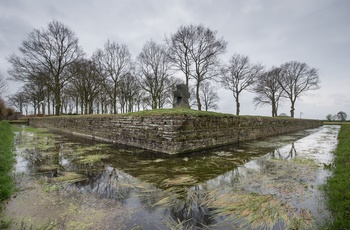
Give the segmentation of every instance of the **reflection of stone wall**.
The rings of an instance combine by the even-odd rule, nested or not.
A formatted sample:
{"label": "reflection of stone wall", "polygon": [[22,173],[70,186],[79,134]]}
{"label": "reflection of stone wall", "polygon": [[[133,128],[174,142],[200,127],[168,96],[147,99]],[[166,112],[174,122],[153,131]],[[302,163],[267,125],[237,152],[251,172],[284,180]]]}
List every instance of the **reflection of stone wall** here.
{"label": "reflection of stone wall", "polygon": [[95,116],[80,116],[37,118],[30,118],[30,125],[37,127],[42,127],[71,133],[93,139],[128,145],[171,154],[208,148],[223,145],[262,138],[296,131],[304,129],[317,127],[322,125],[322,121],[314,120],[285,118],[257,117],[253,116],[249,117],[237,116],[204,116],[170,115],[127,116],[119,115],[97,115]]}

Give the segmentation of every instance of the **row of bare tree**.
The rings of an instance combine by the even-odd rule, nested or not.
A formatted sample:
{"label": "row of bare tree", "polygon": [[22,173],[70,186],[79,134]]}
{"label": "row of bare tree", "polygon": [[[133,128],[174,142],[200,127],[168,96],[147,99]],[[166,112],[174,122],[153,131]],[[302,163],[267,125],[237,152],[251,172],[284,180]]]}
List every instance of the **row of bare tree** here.
{"label": "row of bare tree", "polygon": [[[128,48],[125,44],[120,44],[108,40],[102,49],[97,49],[91,57],[86,57],[73,31],[60,22],[51,21],[46,29],[34,29],[22,43],[19,48],[20,54],[12,54],[8,59],[11,66],[8,72],[11,80],[25,83],[21,91],[9,97],[10,102],[22,112],[27,109],[29,104],[39,113],[54,113],[58,115],[63,112],[68,113],[108,113],[129,112],[149,108],[156,109],[172,104],[172,93],[176,84],[184,81],[193,98],[192,103],[200,110],[216,109],[219,98],[212,83],[220,82],[223,87],[232,91],[236,102],[236,115],[240,114],[239,95],[244,90],[249,90],[254,92],[258,95],[254,100],[257,106],[262,105],[272,105],[272,116],[276,116],[279,103],[282,98],[289,98],[291,105],[291,116],[294,117],[295,102],[305,91],[317,89],[319,81],[317,70],[304,63],[294,62],[289,62],[265,72],[263,65],[251,63],[247,56],[234,54],[227,65],[222,64],[221,57],[226,51],[227,43],[223,38],[218,38],[217,33],[201,25],[194,25],[182,26],[173,34],[165,38],[164,44],[159,44],[151,40],[145,43],[139,55],[133,60]],[[175,76],[184,76],[183,81]]]}
{"label": "row of bare tree", "polygon": [[[289,100],[291,106],[290,115],[293,118],[295,114],[295,104],[298,98],[310,90],[315,90],[319,88],[319,82],[318,71],[314,68],[309,67],[306,63],[302,63],[294,61],[288,62],[278,67],[273,67],[266,71],[262,71],[262,66],[258,65],[250,65],[249,63],[248,57],[238,58],[238,64],[232,65],[230,71],[234,71],[234,73],[230,75],[227,84],[234,93],[234,96],[236,100],[237,110],[239,113],[239,94],[242,90],[247,89],[255,92],[257,96],[253,99],[256,106],[263,106],[270,105],[272,109],[272,116],[278,116],[278,109],[280,102],[284,99]],[[237,62],[236,57],[231,60]]]}
{"label": "row of bare tree", "polygon": [[344,111],[340,111],[336,114],[332,115],[333,114],[328,114],[326,117],[327,120],[330,121],[337,121],[335,120],[342,121],[346,121],[347,119],[347,115]]}

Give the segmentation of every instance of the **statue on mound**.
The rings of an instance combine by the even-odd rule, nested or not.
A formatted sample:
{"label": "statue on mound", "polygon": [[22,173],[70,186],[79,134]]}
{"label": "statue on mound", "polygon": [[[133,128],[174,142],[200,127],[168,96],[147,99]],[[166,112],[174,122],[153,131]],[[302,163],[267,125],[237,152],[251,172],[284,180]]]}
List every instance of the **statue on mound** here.
{"label": "statue on mound", "polygon": [[189,93],[185,84],[180,84],[176,86],[177,90],[173,92],[174,95],[173,108],[190,108],[189,103],[190,93]]}

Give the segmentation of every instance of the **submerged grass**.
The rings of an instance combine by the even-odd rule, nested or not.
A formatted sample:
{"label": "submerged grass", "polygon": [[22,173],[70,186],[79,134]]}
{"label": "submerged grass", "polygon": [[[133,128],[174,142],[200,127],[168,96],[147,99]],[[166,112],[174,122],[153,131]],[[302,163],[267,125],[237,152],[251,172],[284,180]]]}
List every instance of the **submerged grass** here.
{"label": "submerged grass", "polygon": [[327,227],[330,229],[350,229],[350,124],[346,124],[341,127],[338,137],[339,142],[334,154],[335,157],[334,162],[335,167],[333,177],[329,178],[325,186],[325,190],[328,197],[328,206],[332,213],[333,217],[333,222]]}
{"label": "submerged grass", "polygon": [[225,217],[225,221],[240,227],[240,228],[265,229],[273,229],[276,224],[280,224],[279,229],[311,229],[313,226],[312,219],[310,211],[303,209],[298,209],[284,202],[272,195],[266,195],[254,193],[243,193],[236,191],[222,194],[218,189],[210,192],[203,203],[214,210],[220,216]]}
{"label": "submerged grass", "polygon": [[79,163],[86,164],[90,164],[94,163],[99,162],[103,159],[105,159],[109,157],[109,155],[105,154],[95,154],[91,155],[83,156],[78,157],[79,161]]}
{"label": "submerged grass", "polygon": [[171,207],[171,209],[181,211],[183,219],[179,220],[169,220],[165,222],[169,229],[193,229],[188,227],[196,223],[191,218],[197,215],[198,210],[208,209],[215,216],[222,217],[222,220],[211,227],[231,226],[235,226],[239,229],[244,229],[248,228],[253,229],[315,229],[314,220],[310,211],[304,208],[298,208],[284,201],[273,195],[269,194],[248,193],[241,191],[235,190],[223,192],[220,188],[208,191],[204,191],[183,187],[182,189],[173,187],[166,190],[160,191],[155,191],[145,190],[145,196],[149,193],[157,197],[156,202],[153,206],[164,207]]}

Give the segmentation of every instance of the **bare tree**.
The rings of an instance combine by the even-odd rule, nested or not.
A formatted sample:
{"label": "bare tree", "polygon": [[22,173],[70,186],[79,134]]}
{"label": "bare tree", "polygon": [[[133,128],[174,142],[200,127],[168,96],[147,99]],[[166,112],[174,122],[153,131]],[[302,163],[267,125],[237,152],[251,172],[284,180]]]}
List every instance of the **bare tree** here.
{"label": "bare tree", "polygon": [[328,121],[332,121],[333,119],[333,115],[332,114],[328,114],[326,117],[326,118]]}
{"label": "bare tree", "polygon": [[175,34],[167,42],[170,48],[170,58],[177,68],[185,74],[187,89],[188,87],[190,77],[195,80],[197,106],[200,111],[202,106],[200,98],[200,86],[202,82],[213,79],[219,75],[219,70],[220,62],[219,57],[226,52],[227,42],[222,38],[217,38],[216,36],[217,32],[204,27],[203,25],[191,25],[187,26],[181,26]]}
{"label": "bare tree", "polygon": [[120,87],[119,91],[120,97],[119,95],[121,107],[122,112],[133,112],[134,108],[135,105],[136,107],[137,101],[137,97],[141,97],[140,96],[141,87],[135,75],[135,74],[131,73],[131,72],[127,74],[122,76],[121,79],[119,86]]}
{"label": "bare tree", "polygon": [[1,96],[6,92],[7,88],[7,83],[5,79],[4,75],[0,70],[0,96]]}
{"label": "bare tree", "polygon": [[176,69],[184,73],[185,77],[185,82],[187,89],[188,92],[189,90],[189,84],[192,61],[191,59],[190,50],[193,45],[194,40],[191,34],[188,33],[189,28],[184,26],[180,26],[180,27],[176,33],[170,36],[170,38],[166,38],[166,42],[168,47],[168,57],[171,62],[175,68]]}
{"label": "bare tree", "polygon": [[284,92],[282,88],[279,83],[281,69],[276,67],[272,67],[270,70],[260,75],[256,80],[255,85],[253,90],[257,95],[253,100],[256,106],[260,106],[271,105],[272,109],[272,115],[273,117],[278,115],[278,108]]}
{"label": "bare tree", "polygon": [[0,97],[0,120],[1,120],[7,117],[8,113],[7,110],[7,106],[4,100]]}
{"label": "bare tree", "polygon": [[97,63],[99,72],[100,72],[101,76],[105,78],[104,85],[105,85],[105,89],[107,93],[110,97],[112,101],[113,113],[116,114],[118,110],[117,109],[118,84],[119,84],[120,77],[130,72],[132,68],[132,62],[131,55],[127,46],[118,44],[114,42],[110,42],[109,40],[105,43],[103,51],[100,49],[95,52],[93,56],[94,61]]}
{"label": "bare tree", "polygon": [[8,100],[10,104],[11,105],[15,107],[21,114],[23,114],[23,110],[27,103],[28,103],[25,93],[22,91],[21,91],[9,96]]}
{"label": "bare tree", "polygon": [[71,65],[69,71],[72,76],[71,81],[71,89],[72,93],[74,92],[78,93],[80,100],[81,104],[82,104],[81,108],[84,108],[84,114],[93,114],[93,102],[101,91],[102,82],[102,78],[98,72],[95,63],[90,60],[84,59],[80,59]]}
{"label": "bare tree", "polygon": [[23,91],[26,97],[28,103],[32,106],[34,110],[34,114],[39,114],[43,112],[40,111],[40,107],[42,107],[45,94],[45,89],[43,85],[38,82],[29,82],[23,86]]}
{"label": "bare tree", "polygon": [[8,58],[11,65],[9,72],[13,79],[17,81],[29,82],[38,77],[44,75],[47,81],[47,85],[54,94],[55,100],[56,115],[59,115],[61,104],[61,91],[69,79],[65,72],[68,66],[73,62],[83,56],[83,52],[78,44],[78,40],[73,31],[63,24],[57,21],[53,21],[48,24],[48,29],[35,29],[28,34],[27,40],[23,41],[21,47],[19,48],[21,56],[13,54]]}
{"label": "bare tree", "polygon": [[[73,85],[74,84],[70,83],[63,89],[62,102],[62,106],[64,111],[69,114],[73,114],[73,110],[75,110],[75,114],[78,114],[79,109],[79,105],[81,96],[81,92],[77,91],[76,90]],[[82,108],[81,111],[84,111],[84,106],[83,108],[84,103],[81,103]]]}
{"label": "bare tree", "polygon": [[140,85],[149,95],[152,109],[162,108],[164,104],[164,96],[170,89],[170,83],[169,79],[171,75],[170,70],[170,64],[167,58],[166,48],[162,45],[158,44],[151,40],[145,43],[143,47],[141,52],[137,58],[138,71],[140,78]]}
{"label": "bare tree", "polygon": [[220,107],[218,107],[219,98],[218,93],[217,95],[216,88],[209,82],[205,82],[201,85],[200,90],[200,94],[201,100],[203,103],[205,111],[207,111],[211,109],[216,110]]}
{"label": "bare tree", "polygon": [[347,117],[347,114],[345,112],[341,111],[339,112],[338,112],[336,116],[338,120],[342,121],[346,121]]}
{"label": "bare tree", "polygon": [[319,89],[319,82],[320,82],[317,69],[309,67],[306,63],[301,63],[296,61],[292,61],[281,65],[281,77],[279,83],[285,93],[286,97],[290,100],[291,104],[291,109],[290,111],[291,117],[294,117],[295,107],[296,100],[305,93],[310,90],[314,90]]}
{"label": "bare tree", "polygon": [[248,56],[238,54],[234,54],[229,61],[228,65],[222,69],[221,83],[224,88],[232,91],[236,104],[236,115],[240,115],[240,100],[239,102],[240,95],[243,90],[248,90],[253,84],[259,75],[260,76],[263,72],[263,66],[259,64],[255,64],[251,63]]}

